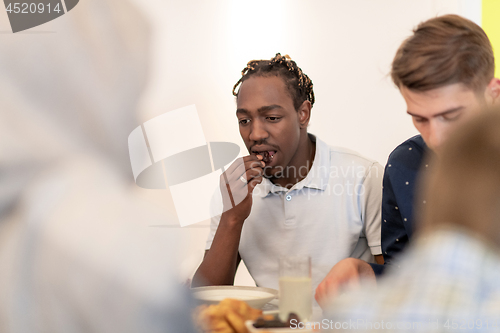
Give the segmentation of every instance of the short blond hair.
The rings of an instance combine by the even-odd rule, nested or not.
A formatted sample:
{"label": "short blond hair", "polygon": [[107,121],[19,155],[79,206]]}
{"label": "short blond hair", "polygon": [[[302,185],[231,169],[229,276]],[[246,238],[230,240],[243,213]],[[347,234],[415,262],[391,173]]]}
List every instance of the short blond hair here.
{"label": "short blond hair", "polygon": [[398,88],[405,87],[411,90],[420,91],[425,91],[456,83],[462,83],[467,87],[475,91],[479,91],[485,88],[494,76],[495,68],[494,57],[491,44],[484,30],[473,22],[457,15],[445,15],[431,19],[420,24],[413,31],[413,35],[404,41],[398,50],[393,60],[391,74],[393,81]]}

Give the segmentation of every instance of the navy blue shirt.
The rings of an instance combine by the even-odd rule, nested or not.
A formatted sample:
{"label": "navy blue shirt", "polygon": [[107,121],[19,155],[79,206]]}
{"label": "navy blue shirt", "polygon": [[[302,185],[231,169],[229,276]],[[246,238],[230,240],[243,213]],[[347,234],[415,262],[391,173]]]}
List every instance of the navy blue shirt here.
{"label": "navy blue shirt", "polygon": [[[405,248],[411,237],[413,230],[412,226],[414,217],[413,211],[415,188],[418,173],[420,168],[426,168],[427,166],[422,164],[427,147],[421,136],[417,135],[397,146],[389,156],[385,169],[383,181],[382,213],[381,234],[381,246],[385,264],[391,264],[392,260]],[[376,274],[382,273],[384,266],[381,265],[371,264]]]}

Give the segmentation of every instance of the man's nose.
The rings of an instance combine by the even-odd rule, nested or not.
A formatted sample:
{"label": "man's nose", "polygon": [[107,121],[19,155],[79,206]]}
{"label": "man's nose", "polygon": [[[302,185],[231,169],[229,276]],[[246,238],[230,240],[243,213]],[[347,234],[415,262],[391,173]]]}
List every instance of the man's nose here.
{"label": "man's nose", "polygon": [[437,122],[432,122],[434,123],[431,123],[430,133],[428,143],[429,147],[434,150],[439,149],[440,146],[444,143],[446,136],[446,130],[445,126],[442,125]]}
{"label": "man's nose", "polygon": [[264,124],[260,121],[254,121],[251,125],[251,129],[249,137],[250,140],[258,142],[264,140],[268,138],[269,134],[266,128],[265,124]]}

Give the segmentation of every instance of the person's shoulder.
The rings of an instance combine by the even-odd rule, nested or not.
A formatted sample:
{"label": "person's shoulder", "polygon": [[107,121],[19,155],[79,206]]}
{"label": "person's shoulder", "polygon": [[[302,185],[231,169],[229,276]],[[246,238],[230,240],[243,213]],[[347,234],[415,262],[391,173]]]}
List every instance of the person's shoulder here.
{"label": "person's shoulder", "polygon": [[410,138],[399,145],[390,153],[389,157],[388,162],[400,161],[415,158],[420,159],[424,153],[427,147],[421,135],[417,135]]}
{"label": "person's shoulder", "polygon": [[365,166],[370,165],[376,164],[378,162],[363,155],[355,151],[348,148],[336,146],[332,146],[318,139],[318,142],[322,143],[328,152],[329,156],[331,162],[336,164],[340,163],[356,164]]}
{"label": "person's shoulder", "polygon": [[414,174],[418,171],[425,157],[426,152],[428,149],[424,141],[420,135],[417,135],[403,142],[394,149],[389,156],[385,169],[385,174],[389,177],[401,176],[408,177],[408,172]]}

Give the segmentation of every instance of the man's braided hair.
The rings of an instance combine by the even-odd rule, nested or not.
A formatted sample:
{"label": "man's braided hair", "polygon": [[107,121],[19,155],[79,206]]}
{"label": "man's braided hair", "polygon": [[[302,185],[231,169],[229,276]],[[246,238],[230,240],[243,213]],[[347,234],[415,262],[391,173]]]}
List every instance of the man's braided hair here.
{"label": "man's braided hair", "polygon": [[288,55],[283,56],[278,52],[275,57],[270,60],[251,60],[242,71],[242,76],[233,88],[233,95],[238,97],[237,87],[251,76],[278,76],[282,78],[293,100],[295,109],[298,110],[301,105],[305,100],[309,100],[312,106],[314,104],[315,100],[313,89],[313,84],[311,80],[297,65]]}

